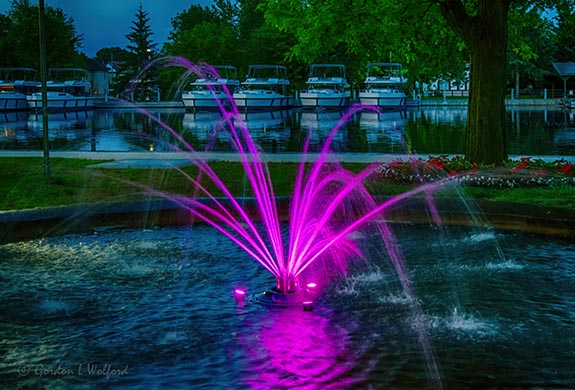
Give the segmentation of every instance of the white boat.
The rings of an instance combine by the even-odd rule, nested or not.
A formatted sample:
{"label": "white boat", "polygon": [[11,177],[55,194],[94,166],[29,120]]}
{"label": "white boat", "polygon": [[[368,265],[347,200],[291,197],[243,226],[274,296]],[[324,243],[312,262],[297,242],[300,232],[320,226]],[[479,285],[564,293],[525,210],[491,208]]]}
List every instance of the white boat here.
{"label": "white boat", "polygon": [[28,106],[27,104],[26,95],[34,92],[39,84],[37,77],[37,70],[30,68],[0,68],[0,112],[27,110]]}
{"label": "white boat", "polygon": [[[49,71],[47,85],[47,107],[49,111],[63,111],[84,110],[94,108],[94,97],[91,92],[91,85],[88,78],[88,71],[78,68],[51,68]],[[39,90],[27,96],[28,107],[35,111],[42,109],[42,94]]]}
{"label": "white boat", "polygon": [[182,92],[182,100],[186,109],[193,111],[202,110],[219,109],[221,103],[226,108],[230,103],[230,96],[239,88],[240,83],[237,77],[237,68],[232,66],[214,66],[213,68],[217,73],[217,77],[211,74],[198,78],[190,84],[190,89]]}
{"label": "white boat", "polygon": [[346,78],[346,70],[344,65],[340,64],[313,64],[310,68],[309,78],[306,82],[306,89],[300,92],[300,100],[302,108],[343,108],[348,106],[350,101],[350,86]]}
{"label": "white boat", "polygon": [[278,65],[250,65],[246,79],[240,84],[240,89],[233,94],[233,98],[237,107],[241,110],[258,109],[280,109],[289,107],[291,103],[291,98],[288,94],[288,88],[290,83],[287,77],[287,71],[286,67]]}
{"label": "white boat", "polygon": [[402,74],[402,65],[398,63],[370,63],[367,67],[367,76],[364,83],[364,88],[359,93],[360,104],[376,106],[385,109],[400,109],[406,106],[407,97],[403,90],[406,82]]}

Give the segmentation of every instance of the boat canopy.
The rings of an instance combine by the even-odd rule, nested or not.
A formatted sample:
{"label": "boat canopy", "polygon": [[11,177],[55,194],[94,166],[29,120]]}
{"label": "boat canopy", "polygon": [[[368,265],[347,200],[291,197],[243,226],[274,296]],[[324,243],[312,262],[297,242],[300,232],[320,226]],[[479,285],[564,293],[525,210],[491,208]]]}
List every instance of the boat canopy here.
{"label": "boat canopy", "polygon": [[246,77],[246,82],[250,81],[250,79],[255,82],[255,79],[284,80],[287,80],[287,67],[279,65],[250,65],[248,69],[248,73]]}
{"label": "boat canopy", "polygon": [[346,67],[342,64],[313,64],[310,68],[309,76],[310,80],[315,78],[315,82],[318,79],[338,79],[340,82],[346,78]]}

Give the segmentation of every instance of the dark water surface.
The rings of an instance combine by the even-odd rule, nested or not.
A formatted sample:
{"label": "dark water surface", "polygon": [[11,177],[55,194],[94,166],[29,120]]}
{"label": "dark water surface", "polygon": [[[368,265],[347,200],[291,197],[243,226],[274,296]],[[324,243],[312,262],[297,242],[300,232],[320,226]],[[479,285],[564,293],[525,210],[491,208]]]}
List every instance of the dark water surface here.
{"label": "dark water surface", "polygon": [[253,295],[274,284],[271,275],[228,240],[208,227],[104,232],[18,242],[0,246],[0,375],[5,388],[195,389],[434,389],[426,369],[429,365],[416,329],[425,329],[442,382],[449,389],[574,389],[575,381],[575,248],[568,242],[529,235],[488,230],[449,229],[440,241],[429,227],[405,224],[394,227],[422,311],[413,312],[384,253],[369,252],[371,266],[354,269],[347,278],[335,282],[322,294],[313,311],[268,308],[251,302],[240,308],[232,298],[231,289],[241,284]]}
{"label": "dark water surface", "polygon": [[[464,154],[466,107],[445,107],[441,106],[378,114],[371,112],[363,112],[353,116],[335,137],[332,147],[335,152],[404,153],[409,151],[422,154]],[[149,117],[134,110],[98,110],[84,112],[53,114],[49,116],[51,150],[112,151],[173,151],[172,146],[179,146],[170,135]],[[575,155],[575,122],[574,113],[555,109],[518,107],[507,109],[507,133],[508,151],[510,155]],[[304,112],[295,109],[273,112],[259,112],[243,114],[236,121],[246,123],[253,137],[266,153],[287,152],[301,152],[305,137],[309,135],[311,142],[311,151],[318,151],[331,130],[342,117],[342,112]],[[225,127],[219,113],[208,112],[192,113],[182,110],[155,109],[148,112],[154,117],[164,122],[184,136],[185,140],[198,150],[204,150],[208,144],[216,151],[230,151],[231,147],[224,132],[217,130]],[[0,114],[0,149],[11,150],[42,149],[42,115],[21,113]]]}

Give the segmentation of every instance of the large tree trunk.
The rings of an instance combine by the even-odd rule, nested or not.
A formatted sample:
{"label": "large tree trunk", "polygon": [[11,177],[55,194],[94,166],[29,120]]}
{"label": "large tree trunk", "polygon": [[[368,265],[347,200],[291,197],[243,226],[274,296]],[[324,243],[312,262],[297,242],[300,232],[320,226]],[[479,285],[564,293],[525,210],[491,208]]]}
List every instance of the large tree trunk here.
{"label": "large tree trunk", "polygon": [[468,113],[466,147],[466,159],[474,163],[499,165],[507,158],[505,140],[505,102],[507,51],[507,26],[510,1],[504,0],[479,0],[477,15],[469,16],[460,0],[447,0],[440,3],[441,11],[448,23],[459,36],[466,42],[470,52],[470,91]]}

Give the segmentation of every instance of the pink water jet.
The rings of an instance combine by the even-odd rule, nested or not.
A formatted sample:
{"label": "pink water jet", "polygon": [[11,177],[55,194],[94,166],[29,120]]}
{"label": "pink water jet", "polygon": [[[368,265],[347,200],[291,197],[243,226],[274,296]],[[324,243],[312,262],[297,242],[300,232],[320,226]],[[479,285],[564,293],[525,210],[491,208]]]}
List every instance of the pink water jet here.
{"label": "pink water jet", "polygon": [[[360,110],[378,110],[369,106],[352,105],[342,116],[330,132],[314,163],[306,164],[310,139],[305,142],[290,202],[288,238],[286,243],[283,238],[279,211],[265,155],[254,142],[233,101],[229,108],[214,95],[222,114],[215,132],[226,132],[231,143],[240,157],[247,181],[255,199],[256,212],[248,212],[217,175],[210,166],[179,133],[145,111],[141,111],[173,135],[183,148],[171,145],[173,149],[179,151],[200,169],[198,175],[194,178],[175,166],[195,187],[193,196],[173,195],[167,196],[188,209],[193,217],[211,225],[234,242],[275,277],[276,282],[274,290],[279,293],[290,294],[305,288],[308,277],[324,286],[332,275],[345,275],[350,262],[364,259],[363,253],[350,235],[370,223],[375,226],[384,242],[404,289],[411,290],[409,279],[403,267],[402,256],[389,227],[379,221],[385,220],[385,210],[394,204],[416,193],[430,194],[434,187],[423,185],[410,192],[381,203],[366,189],[365,182],[376,170],[380,164],[373,164],[356,174],[333,161],[330,146],[337,132]],[[183,67],[185,78],[194,73],[205,77],[210,74],[219,77],[213,67],[205,63],[195,64],[182,57],[166,57],[151,63],[150,67],[161,61],[163,65]],[[208,179],[224,194],[225,200],[214,195],[201,182]],[[223,91],[232,96],[226,86],[222,85]],[[430,210],[434,210],[433,200],[429,199]]]}
{"label": "pink water jet", "polygon": [[[183,147],[171,146],[199,168],[198,176],[192,177],[178,167],[174,167],[194,185],[195,191],[193,196],[157,194],[168,198],[187,208],[191,216],[212,226],[235,243],[276,278],[275,287],[264,292],[266,302],[283,307],[294,304],[303,305],[305,311],[311,310],[319,286],[325,286],[333,275],[345,275],[351,262],[366,260],[352,234],[369,225],[376,231],[383,242],[400,282],[414,312],[414,318],[421,318],[421,311],[404,265],[402,251],[385,219],[387,209],[416,194],[424,194],[435,223],[441,222],[431,195],[442,183],[425,184],[381,203],[366,188],[365,182],[377,169],[379,164],[372,164],[358,173],[351,172],[332,160],[330,145],[338,131],[360,110],[378,110],[374,107],[352,105],[333,127],[314,163],[306,164],[310,139],[305,142],[289,207],[289,224],[287,241],[283,240],[279,209],[265,156],[251,138],[248,128],[242,120],[235,102],[231,99],[231,107],[224,106],[224,102],[217,101],[223,117],[216,127],[216,132],[226,132],[230,142],[239,156],[253,197],[256,210],[248,212],[208,164],[181,135],[143,109],[141,112],[170,132]],[[414,325],[427,361],[429,376],[438,388],[442,386],[429,339],[421,321],[415,320]],[[161,59],[168,65],[182,67],[187,75],[194,73],[205,76],[210,73],[217,77],[216,69],[206,64],[197,65],[180,56]],[[209,179],[224,196],[225,200],[216,196],[201,182]],[[232,96],[226,86],[222,85],[223,91]],[[236,299],[244,298],[242,293],[236,293]]]}

